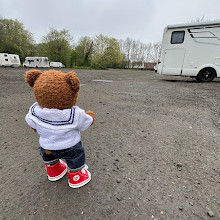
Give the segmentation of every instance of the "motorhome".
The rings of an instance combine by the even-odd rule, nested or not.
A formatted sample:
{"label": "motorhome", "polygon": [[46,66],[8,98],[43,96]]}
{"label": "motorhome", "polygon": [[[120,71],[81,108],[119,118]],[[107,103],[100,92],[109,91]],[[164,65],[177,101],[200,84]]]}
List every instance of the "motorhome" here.
{"label": "motorhome", "polygon": [[23,67],[33,67],[37,68],[40,67],[38,68],[46,67],[50,67],[49,62],[49,61],[48,57],[26,57],[24,63],[23,62]]}
{"label": "motorhome", "polygon": [[13,54],[4,53],[0,53],[0,66],[7,67],[19,67],[21,65],[19,55]]}
{"label": "motorhome", "polygon": [[217,21],[193,23],[177,25],[170,25],[165,28],[163,35],[161,55],[157,67],[157,73],[164,75],[183,76],[187,76],[195,78],[199,81],[207,82],[211,81],[216,77],[220,77],[220,20]]}
{"label": "motorhome", "polygon": [[60,62],[50,62],[50,67],[55,68],[65,68],[65,65]]}

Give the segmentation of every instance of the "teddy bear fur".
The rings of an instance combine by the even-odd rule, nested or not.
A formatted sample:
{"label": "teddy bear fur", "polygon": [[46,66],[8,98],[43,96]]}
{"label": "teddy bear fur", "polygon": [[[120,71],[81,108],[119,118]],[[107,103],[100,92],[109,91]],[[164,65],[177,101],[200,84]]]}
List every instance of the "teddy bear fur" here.
{"label": "teddy bear fur", "polygon": [[[29,86],[33,88],[34,95],[36,100],[41,108],[56,109],[62,110],[70,108],[77,104],[79,89],[80,91],[80,81],[75,72],[62,73],[61,71],[51,70],[46,71],[42,72],[43,71],[33,69],[26,72],[25,79]],[[93,123],[95,120],[94,114],[92,111],[88,111],[85,113],[89,115],[93,118]]]}

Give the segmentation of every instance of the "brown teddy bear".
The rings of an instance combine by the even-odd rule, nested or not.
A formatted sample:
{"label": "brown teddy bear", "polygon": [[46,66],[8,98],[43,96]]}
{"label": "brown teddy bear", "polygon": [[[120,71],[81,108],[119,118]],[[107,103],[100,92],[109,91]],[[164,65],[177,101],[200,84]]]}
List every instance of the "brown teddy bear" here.
{"label": "brown teddy bear", "polygon": [[[76,106],[77,102],[78,94],[80,87],[80,81],[74,72],[64,73],[54,70],[50,70],[42,72],[38,70],[31,70],[26,72],[25,77],[26,82],[33,88],[34,95],[37,102],[31,106],[28,113],[25,118],[27,122],[40,136],[39,141],[41,147],[40,152],[45,164],[49,181],[55,181],[60,179],[68,172],[68,182],[70,187],[75,188],[81,187],[91,180],[91,175],[85,162],[85,154],[81,139],[80,132],[85,130],[94,123],[95,119],[92,111],[85,112],[84,110]],[[67,162],[65,163],[60,159],[62,158]]]}

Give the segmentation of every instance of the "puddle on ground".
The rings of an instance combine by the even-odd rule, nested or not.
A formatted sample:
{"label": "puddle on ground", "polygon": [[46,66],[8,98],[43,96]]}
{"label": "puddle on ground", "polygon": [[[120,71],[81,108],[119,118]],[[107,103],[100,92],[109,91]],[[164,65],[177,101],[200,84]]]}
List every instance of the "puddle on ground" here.
{"label": "puddle on ground", "polygon": [[112,83],[114,81],[112,80],[91,80],[94,82],[99,82]]}

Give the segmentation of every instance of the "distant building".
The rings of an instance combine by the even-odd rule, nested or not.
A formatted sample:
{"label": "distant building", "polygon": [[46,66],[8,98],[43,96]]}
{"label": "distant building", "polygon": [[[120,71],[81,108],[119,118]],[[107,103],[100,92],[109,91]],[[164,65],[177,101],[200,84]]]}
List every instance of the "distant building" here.
{"label": "distant building", "polygon": [[155,70],[154,67],[156,64],[155,62],[148,62],[144,63],[144,69],[149,70]]}
{"label": "distant building", "polygon": [[125,69],[137,69],[141,70],[139,69],[144,70],[155,70],[155,68],[154,68],[156,64],[155,62],[144,62],[144,63],[140,61],[141,62],[131,62],[129,63],[129,67],[127,66],[125,66]]}

